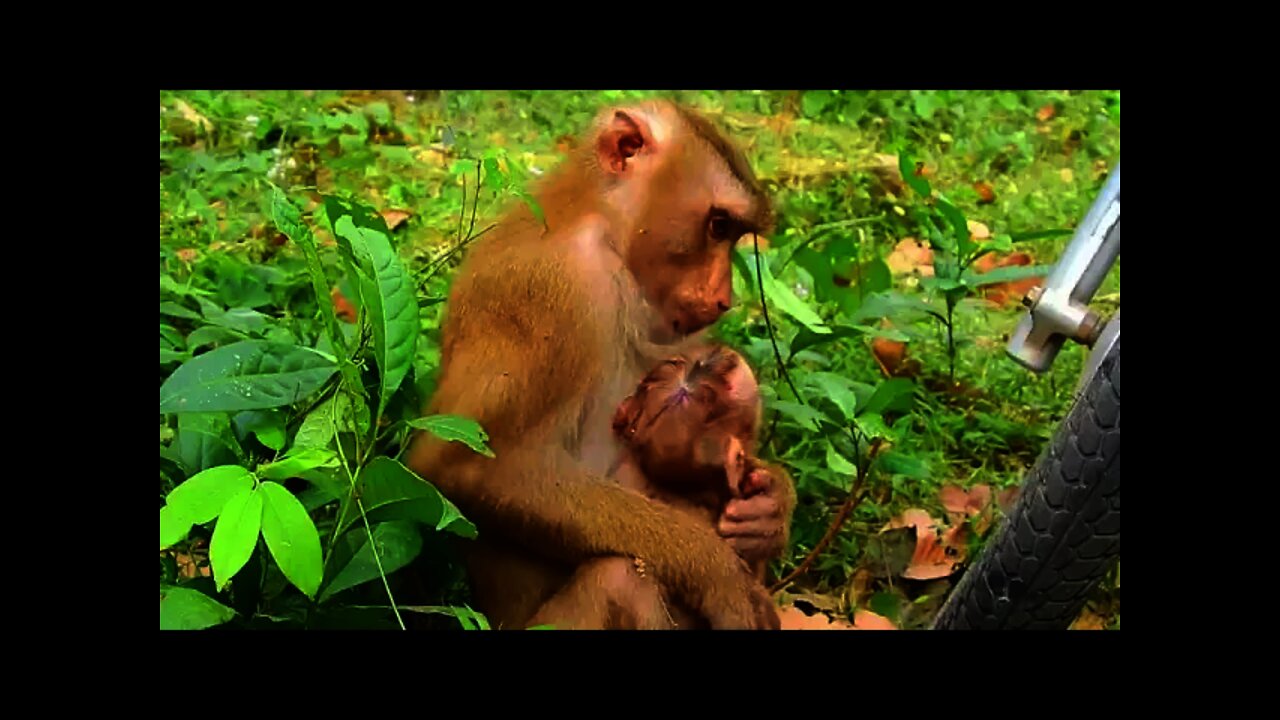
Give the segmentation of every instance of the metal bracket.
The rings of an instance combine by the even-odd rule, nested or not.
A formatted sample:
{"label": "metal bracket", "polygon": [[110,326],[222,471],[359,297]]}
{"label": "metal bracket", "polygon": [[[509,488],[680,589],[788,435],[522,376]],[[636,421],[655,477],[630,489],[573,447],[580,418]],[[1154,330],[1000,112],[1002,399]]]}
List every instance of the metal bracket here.
{"label": "metal bracket", "polygon": [[1007,351],[1018,363],[1035,372],[1043,372],[1049,368],[1067,338],[1091,346],[1097,341],[1106,323],[1087,307],[1120,253],[1120,167],[1118,163],[1083,221],[1078,227],[1062,256],[1041,287],[1034,288],[1023,301],[1031,311],[1019,323],[1010,337]]}

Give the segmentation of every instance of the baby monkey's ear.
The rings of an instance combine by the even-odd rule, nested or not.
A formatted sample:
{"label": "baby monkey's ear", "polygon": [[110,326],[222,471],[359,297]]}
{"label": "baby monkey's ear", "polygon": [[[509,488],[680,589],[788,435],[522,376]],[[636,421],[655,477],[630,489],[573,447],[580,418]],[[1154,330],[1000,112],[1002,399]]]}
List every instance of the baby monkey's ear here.
{"label": "baby monkey's ear", "polygon": [[643,411],[643,402],[637,393],[629,396],[621,402],[615,412],[612,422],[612,428],[616,436],[626,442],[630,441],[635,435],[637,423]]}

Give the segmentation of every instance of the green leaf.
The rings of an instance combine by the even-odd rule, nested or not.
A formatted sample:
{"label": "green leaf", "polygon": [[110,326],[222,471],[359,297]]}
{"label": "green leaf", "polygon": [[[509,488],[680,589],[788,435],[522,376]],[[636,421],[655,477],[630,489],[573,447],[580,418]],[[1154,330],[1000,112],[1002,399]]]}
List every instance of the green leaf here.
{"label": "green leaf", "polygon": [[527,205],[539,223],[545,228],[547,227],[544,212],[541,206],[531,194],[522,190],[512,191],[518,197]]}
{"label": "green leaf", "polygon": [[896,623],[900,623],[900,600],[896,595],[886,592],[880,592],[871,596],[868,605],[871,611]]}
{"label": "green leaf", "polygon": [[936,206],[946,220],[950,224],[953,238],[956,244],[957,254],[960,258],[967,258],[976,246],[971,238],[966,218],[961,211],[944,196],[939,195],[936,202]]}
{"label": "green leaf", "polygon": [[302,422],[294,438],[294,448],[323,448],[328,447],[334,436],[333,414],[336,405],[337,397],[347,397],[336,395],[323,402],[309,413]]}
{"label": "green leaf", "polygon": [[187,352],[180,352],[162,347],[160,350],[160,365],[164,365],[175,362],[182,362],[187,360],[191,355]]}
{"label": "green leaf", "polygon": [[205,345],[234,342],[245,339],[245,334],[228,328],[216,325],[205,325],[191,332],[187,338],[187,347],[193,351]]}
{"label": "green leaf", "polygon": [[333,359],[309,348],[262,341],[244,341],[207,352],[182,365],[160,387],[160,413],[174,413],[251,410],[283,406],[302,400],[319,388],[337,369]]}
{"label": "green leaf", "polygon": [[897,318],[900,314],[915,313],[923,313],[939,319],[944,319],[941,313],[933,306],[918,297],[906,295],[891,291],[884,293],[878,293],[867,298],[854,315],[849,319],[854,323],[858,323],[886,317]]}
{"label": "green leaf", "polygon": [[263,495],[252,487],[241,491],[230,499],[223,508],[210,542],[209,557],[217,589],[221,591],[235,574],[244,566],[254,551],[262,520]]}
{"label": "green leaf", "polygon": [[201,319],[200,315],[186,307],[172,301],[160,302],[160,314],[175,317],[197,320]]}
{"label": "green leaf", "polygon": [[1012,242],[1021,242],[1053,237],[1066,236],[1074,234],[1074,230],[1066,229],[1048,229],[1046,230],[1011,233],[1010,236]]}
{"label": "green leaf", "polygon": [[[832,330],[826,326],[811,306],[799,299],[789,287],[773,278],[766,257],[761,256],[759,260],[766,298],[770,304],[795,319],[815,334],[829,334]],[[756,266],[753,250],[748,267],[754,270]],[[755,281],[755,272],[748,275]],[[746,252],[736,251],[745,256]]]}
{"label": "green leaf", "polygon": [[848,476],[856,476],[857,472],[856,466],[841,455],[840,455],[829,441],[825,443],[826,447],[826,461],[829,469],[841,475]]}
{"label": "green leaf", "polygon": [[386,102],[378,101],[365,106],[365,111],[369,113],[377,124],[384,127],[390,126],[393,120],[389,106]]}
{"label": "green leaf", "polygon": [[338,593],[380,577],[374,554],[375,547],[384,573],[388,575],[412,562],[421,552],[423,542],[421,532],[412,521],[393,521],[380,523],[371,527],[375,545],[368,544],[369,536],[364,527],[358,527],[343,535],[334,550],[334,559],[330,562],[335,570],[332,577],[319,597],[319,602],[323,603]]}
{"label": "green leaf", "polygon": [[232,430],[229,418],[224,413],[186,413],[179,416],[176,448],[178,457],[189,473],[194,473],[213,467],[237,462],[242,452]]}
{"label": "green leaf", "polygon": [[[323,264],[319,256],[317,245],[309,228],[302,223],[300,210],[285,197],[278,187],[273,186],[272,201],[272,218],[276,227],[302,248],[305,257],[314,295],[319,308],[327,337],[340,354],[346,356],[346,345],[332,303]],[[326,197],[324,207],[327,214],[337,207],[330,204],[330,198]]]}
{"label": "green leaf", "polygon": [[483,180],[485,185],[491,189],[496,190],[500,190],[505,184],[505,176],[502,172],[498,163],[496,157],[486,157],[483,161],[484,176]]}
{"label": "green leaf", "polygon": [[235,616],[235,611],[223,605],[201,592],[189,588],[161,586],[160,591],[160,630],[198,630],[226,623]]}
{"label": "green leaf", "polygon": [[886,474],[897,474],[916,479],[925,480],[930,478],[929,465],[924,461],[916,457],[893,450],[889,450],[878,456],[876,462],[880,471]]}
{"label": "green leaf", "polygon": [[258,493],[262,495],[261,528],[262,534],[272,555],[284,576],[309,598],[314,598],[321,582],[323,571],[320,540],[314,524],[300,501],[283,486],[273,482],[263,482]]}
{"label": "green leaf", "polygon": [[476,452],[487,457],[495,457],[494,453],[487,445],[488,435],[476,421],[456,415],[434,415],[408,421],[409,426],[418,429],[426,430],[442,440],[454,442],[462,442]]}
{"label": "green leaf", "polygon": [[266,330],[272,320],[262,313],[246,307],[234,307],[206,317],[211,324],[244,333],[260,333]]}
{"label": "green leaf", "polygon": [[1046,265],[1033,265],[1031,266],[1017,266],[999,267],[985,273],[966,273],[965,279],[970,286],[976,287],[1007,282],[1012,282],[1029,278],[1046,276],[1052,270],[1052,266]]}
{"label": "green leaf", "polygon": [[160,508],[160,549],[162,550],[175,544],[186,538],[192,526],[191,522],[181,517],[168,506]]}
{"label": "green leaf", "polygon": [[375,358],[381,374],[381,393],[378,410],[378,416],[410,370],[415,352],[419,323],[416,290],[412,280],[385,234],[354,225],[350,217],[344,216],[335,222],[335,233],[345,238],[351,243],[354,253],[368,277],[361,277],[362,298],[371,315],[375,345]]}
{"label": "green leaf", "polygon": [[300,476],[307,471],[318,468],[333,468],[338,466],[339,458],[333,450],[318,448],[307,448],[299,449],[295,447],[288,456],[272,463],[259,466],[257,472],[260,477],[272,480],[284,480]]}
{"label": "green leaf", "polygon": [[883,381],[877,386],[871,397],[861,409],[859,413],[877,414],[889,411],[895,411],[902,412],[910,409],[912,405],[915,385],[911,380],[904,378],[891,378]]}
{"label": "green leaf", "polygon": [[858,327],[840,325],[831,327],[831,332],[823,334],[815,333],[804,327],[800,328],[790,345],[790,356],[794,357],[803,350],[839,340],[861,336],[865,331]]}
{"label": "green leaf", "polygon": [[930,185],[926,179],[915,174],[916,166],[915,160],[906,152],[899,153],[899,169],[905,183],[913,190],[923,198],[929,198],[932,192]]}
{"label": "green leaf", "polygon": [[868,263],[864,268],[862,276],[862,288],[865,295],[876,293],[888,290],[892,287],[892,274],[884,259],[876,258]]}
{"label": "green leaf", "polygon": [[250,471],[237,465],[223,465],[200,472],[176,487],[166,498],[166,505],[175,515],[176,519],[196,524],[209,522],[219,515],[232,498],[247,490],[253,490],[254,476]]}
{"label": "green leaf", "polygon": [[848,378],[834,373],[822,372],[809,372],[806,377],[806,382],[816,387],[823,397],[827,398],[839,408],[842,414],[842,420],[847,421],[854,417],[857,402],[852,382]]}
{"label": "green leaf", "polygon": [[891,441],[895,439],[895,435],[885,423],[881,415],[875,413],[867,412],[858,416],[854,421],[863,434],[870,438],[881,437]]}
{"label": "green leaf", "polygon": [[769,407],[788,417],[804,428],[815,432],[820,429],[821,414],[809,406],[793,402],[776,400],[769,403]]}
{"label": "green leaf", "polygon": [[[361,471],[358,481],[360,495],[370,521],[397,519],[414,520],[463,537],[474,538],[476,533],[474,525],[465,519],[454,505],[434,487],[397,461],[386,456],[377,456]],[[339,514],[338,533],[342,532],[360,517],[354,502],[348,500]]]}
{"label": "green leaf", "polygon": [[796,264],[805,269],[813,279],[815,297],[820,301],[830,301],[835,299],[838,292],[846,290],[836,286],[834,282],[834,273],[830,257],[826,254],[818,252],[811,247],[806,246],[797,250],[793,256]]}
{"label": "green leaf", "polygon": [[819,117],[835,98],[830,91],[823,90],[821,91],[808,91],[804,92],[801,98],[801,109],[804,116],[811,119]]}
{"label": "green leaf", "polygon": [[285,420],[283,414],[277,411],[246,411],[236,415],[233,421],[243,439],[247,433],[252,432],[263,445],[278,452],[282,450],[286,441],[285,426]]}

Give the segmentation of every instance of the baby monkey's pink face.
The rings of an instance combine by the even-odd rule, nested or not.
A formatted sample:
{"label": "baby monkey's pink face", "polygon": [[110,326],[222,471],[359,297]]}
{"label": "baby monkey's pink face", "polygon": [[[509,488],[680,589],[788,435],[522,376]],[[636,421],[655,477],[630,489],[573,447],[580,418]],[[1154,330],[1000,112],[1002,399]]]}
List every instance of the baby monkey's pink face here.
{"label": "baby monkey's pink face", "polygon": [[621,403],[614,416],[613,429],[620,439],[632,449],[644,472],[654,482],[664,484],[712,481],[722,477],[729,446],[753,448],[760,419],[759,389],[751,369],[739,354],[723,346],[711,346],[668,359],[652,370],[641,382],[635,392]]}

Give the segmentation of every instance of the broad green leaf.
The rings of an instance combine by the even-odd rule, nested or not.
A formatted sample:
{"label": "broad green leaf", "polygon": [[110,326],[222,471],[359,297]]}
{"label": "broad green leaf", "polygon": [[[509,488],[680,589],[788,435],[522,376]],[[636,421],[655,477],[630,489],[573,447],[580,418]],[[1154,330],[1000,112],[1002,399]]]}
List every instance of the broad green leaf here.
{"label": "broad green leaf", "polygon": [[915,174],[916,166],[915,159],[905,152],[899,153],[899,167],[901,175],[908,186],[923,198],[928,198],[932,195],[932,190],[927,180]]}
{"label": "broad green leaf", "polygon": [[830,400],[840,409],[844,421],[851,420],[854,416],[857,401],[852,382],[843,376],[834,373],[822,372],[812,372],[807,374],[806,381],[818,389],[822,396]]}
{"label": "broad green leaf", "polygon": [[190,358],[189,352],[182,352],[162,347],[160,351],[159,365],[165,365],[176,362],[183,362]]}
{"label": "broad green leaf", "polygon": [[442,440],[462,442],[474,451],[487,457],[494,457],[494,453],[487,445],[488,435],[476,421],[456,415],[434,415],[408,421],[409,427],[426,430]]}
{"label": "broad green leaf", "polygon": [[814,280],[814,291],[817,299],[824,302],[834,300],[839,289],[835,284],[831,260],[827,254],[821,253],[807,246],[797,250],[793,256],[796,263],[807,271]]}
{"label": "broad green leaf", "polygon": [[285,420],[283,414],[277,411],[263,410],[265,411],[247,411],[239,413],[233,418],[233,422],[237,429],[241,438],[246,437],[251,431],[263,445],[278,452],[282,450],[286,441],[285,426]]}
{"label": "broad green leaf", "polygon": [[243,567],[254,551],[262,520],[263,495],[251,487],[241,491],[230,499],[223,508],[210,542],[209,557],[217,590],[221,591],[235,574]]}
{"label": "broad green leaf", "polygon": [[952,236],[955,241],[958,257],[967,258],[976,245],[971,239],[967,221],[962,212],[944,196],[938,195],[936,206],[951,227]]}
{"label": "broad green leaf", "polygon": [[333,468],[338,466],[339,459],[336,453],[332,450],[321,448],[295,448],[285,457],[275,462],[257,467],[257,473],[261,478],[273,480],[283,480],[300,476],[307,471],[318,468]]}
{"label": "broad green leaf", "polygon": [[789,401],[772,401],[768,406],[788,417],[804,428],[817,432],[820,428],[821,413],[808,406]]}
{"label": "broad green leaf", "polygon": [[889,592],[879,592],[871,596],[868,604],[872,612],[882,616],[896,623],[900,622],[900,613],[901,607],[899,597]]}
{"label": "broad green leaf", "polygon": [[175,317],[197,320],[202,319],[199,314],[180,304],[172,301],[160,302],[160,314]]}
{"label": "broad green leaf", "polygon": [[[475,538],[475,527],[461,515],[457,508],[434,487],[397,461],[386,456],[377,456],[361,472],[357,482],[361,499],[371,522],[377,520],[404,519],[415,520],[431,526],[437,530],[446,530],[461,537]],[[359,509],[348,499],[339,515],[338,532],[342,532],[359,518]]]}
{"label": "broad green leaf", "polygon": [[858,416],[854,421],[863,434],[869,438],[881,437],[891,441],[895,439],[895,435],[888,427],[885,423],[881,415],[874,413],[867,412]]}
{"label": "broad green leaf", "polygon": [[232,431],[229,418],[223,413],[183,413],[178,419],[176,451],[188,473],[193,474],[215,466],[235,463],[239,460],[241,449]]}
{"label": "broad green leaf", "polygon": [[486,186],[494,190],[499,190],[505,185],[505,176],[502,172],[496,157],[486,157],[483,161],[484,174],[483,181]]}
{"label": "broad green leaf", "polygon": [[390,126],[393,121],[393,119],[389,105],[385,102],[379,101],[368,104],[364,110],[369,113],[377,124],[384,127]]}
{"label": "broad green leaf", "polygon": [[864,267],[862,277],[862,288],[865,295],[889,290],[892,286],[892,273],[884,260],[879,257],[870,262]]}
{"label": "broad green leaf", "polygon": [[416,290],[412,280],[385,234],[365,228],[356,227],[348,215],[335,221],[335,233],[345,238],[351,243],[354,253],[368,277],[361,278],[362,298],[370,313],[374,336],[375,356],[381,375],[381,392],[378,410],[379,416],[412,366],[419,324]]}
{"label": "broad green leaf", "polygon": [[218,325],[206,325],[198,328],[189,334],[186,341],[189,349],[194,350],[206,345],[235,342],[246,338],[246,334]]}
{"label": "broad green leaf", "polygon": [[410,563],[421,551],[423,542],[421,532],[414,522],[408,521],[394,521],[380,523],[371,527],[375,546],[369,544],[369,534],[361,524],[342,536],[334,550],[334,559],[330,562],[334,572],[318,599],[322,603],[338,593],[380,577],[374,554],[375,547],[384,573],[388,575]]}
{"label": "broad green leaf", "polygon": [[[277,228],[302,248],[307,261],[308,273],[316,300],[319,307],[326,334],[340,356],[345,356],[347,348],[331,301],[328,283],[313,235],[308,227],[302,223],[300,210],[285,197],[278,187],[272,187],[272,219]],[[329,198],[325,198],[325,212],[330,210]]]}
{"label": "broad green leaf", "polygon": [[819,117],[822,113],[831,103],[834,99],[833,94],[827,90],[821,90],[819,91],[808,91],[804,92],[801,98],[801,109],[804,116],[811,119]]}
{"label": "broad green leaf", "polygon": [[176,487],[166,498],[166,504],[179,520],[197,524],[209,522],[219,515],[232,498],[254,487],[254,476],[248,469],[237,465],[223,465],[200,472]]}
{"label": "broad green leaf", "polygon": [[304,419],[295,435],[294,442],[294,448],[327,448],[334,437],[333,416],[336,402],[338,397],[347,397],[344,395],[335,395],[322,403],[311,411]]}
{"label": "broad green leaf", "polygon": [[167,292],[183,297],[195,296],[193,297],[212,296],[212,292],[196,287],[189,287],[174,280],[171,276],[162,274],[160,277],[160,291]]}
{"label": "broad green leaf", "polygon": [[917,297],[891,291],[869,296],[850,319],[855,324],[885,317],[896,318],[899,314],[914,313],[923,313],[940,319],[944,319],[938,309]]}
{"label": "broad green leaf", "polygon": [[887,474],[899,474],[915,479],[925,480],[930,477],[929,465],[919,458],[892,450],[889,450],[878,456],[876,460],[877,466],[880,471]]}
{"label": "broad green leaf", "polygon": [[314,599],[322,578],[323,572],[320,541],[316,528],[306,510],[296,497],[281,485],[274,482],[263,482],[259,492],[262,496],[262,534],[271,553],[284,576],[308,597]]}
{"label": "broad green leaf", "polygon": [[832,326],[829,333],[821,334],[815,333],[804,327],[800,328],[790,345],[790,356],[794,357],[803,350],[838,340],[857,337],[866,332],[863,328],[851,326]]}
{"label": "broad green leaf", "polygon": [[856,466],[837,452],[830,442],[826,442],[826,461],[829,468],[836,473],[847,476],[856,476],[857,472]]}
{"label": "broad green leaf", "polygon": [[978,287],[992,284],[1016,281],[1034,277],[1044,277],[1052,270],[1052,266],[1044,265],[1033,265],[1031,266],[1013,266],[996,268],[986,273],[966,273],[966,279],[970,286]]}
{"label": "broad green leaf", "polygon": [[860,410],[859,413],[877,414],[889,411],[895,411],[900,412],[909,410],[912,404],[915,385],[912,381],[906,378],[891,378],[883,381],[877,386],[871,397]]}
{"label": "broad green leaf", "polygon": [[160,413],[173,413],[250,410],[288,405],[305,398],[319,388],[338,369],[333,359],[308,348],[261,341],[243,341],[207,352],[182,365],[160,387]]}
{"label": "broad green leaf", "polygon": [[173,327],[163,323],[160,323],[160,336],[163,348],[166,342],[168,347],[178,349],[184,348],[185,343],[181,334]]}
{"label": "broad green leaf", "polygon": [[[759,261],[766,297],[771,306],[787,314],[816,334],[827,334],[831,332],[811,306],[798,298],[790,288],[775,279],[771,274],[766,257],[762,256]],[[755,282],[756,258],[753,250],[747,264],[752,271],[749,276]],[[746,252],[736,251],[745,256]]]}
{"label": "broad green leaf", "polygon": [[223,605],[201,592],[189,588],[161,586],[160,591],[160,630],[198,630],[226,623],[235,616],[235,611]]}
{"label": "broad green leaf", "polygon": [[162,550],[177,543],[186,538],[192,526],[191,522],[175,513],[170,506],[160,507],[160,549]]}

